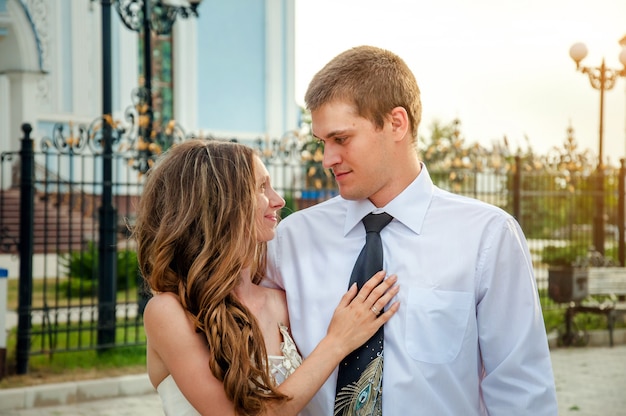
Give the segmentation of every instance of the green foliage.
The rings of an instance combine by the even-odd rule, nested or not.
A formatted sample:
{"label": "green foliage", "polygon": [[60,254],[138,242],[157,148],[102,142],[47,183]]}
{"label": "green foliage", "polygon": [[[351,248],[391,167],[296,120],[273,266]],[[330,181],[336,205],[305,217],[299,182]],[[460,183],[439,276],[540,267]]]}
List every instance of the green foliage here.
{"label": "green foliage", "polygon": [[586,258],[588,251],[588,245],[584,244],[578,243],[576,244],[571,244],[563,246],[548,245],[543,248],[541,254],[542,263],[552,266],[571,266],[581,262],[581,259]]}
{"label": "green foliage", "polygon": [[280,218],[285,218],[289,215],[297,210],[296,202],[292,192],[289,189],[285,194],[284,198],[285,202],[285,206],[282,209],[280,213]]}
{"label": "green foliage", "polygon": [[565,266],[588,267],[613,267],[618,266],[613,256],[617,254],[617,248],[613,247],[606,251],[605,256],[583,243],[577,242],[563,246],[558,246],[550,245],[544,247],[541,253],[542,262],[551,266]]}
{"label": "green foliage", "polygon": [[324,144],[313,136],[311,129],[311,118],[310,113],[306,110],[302,109],[302,126],[301,126],[303,141],[300,151],[306,175],[305,178],[305,187],[308,189],[320,190],[325,189],[336,189],[336,185],[332,172],[328,169],[324,168],[322,163],[323,159]]}
{"label": "green foliage", "polygon": [[543,315],[546,332],[549,333],[555,330],[559,330],[564,323],[564,311],[559,309],[550,309],[543,311]]}
{"label": "green foliage", "polygon": [[97,297],[97,280],[89,280],[71,277],[67,281],[59,284],[59,289],[60,293],[65,293],[68,298],[74,298]]}
{"label": "green foliage", "polygon": [[[60,256],[60,263],[69,279],[65,284],[64,290],[68,295],[68,297],[87,296],[94,296],[97,290],[99,251],[97,245],[91,240],[87,245],[86,249],[81,251],[73,251],[67,254]],[[117,252],[117,265],[116,278],[117,290],[125,290],[135,288],[137,285],[138,264],[136,252],[132,250],[121,250]]]}

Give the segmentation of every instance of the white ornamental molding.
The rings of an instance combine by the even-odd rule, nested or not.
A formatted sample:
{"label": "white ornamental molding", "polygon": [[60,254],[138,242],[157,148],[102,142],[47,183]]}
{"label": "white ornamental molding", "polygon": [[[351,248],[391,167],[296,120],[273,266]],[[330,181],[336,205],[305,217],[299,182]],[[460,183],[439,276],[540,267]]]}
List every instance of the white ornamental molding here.
{"label": "white ornamental molding", "polygon": [[37,101],[42,107],[49,103],[49,78],[46,74],[50,69],[50,42],[49,19],[49,0],[21,0],[25,12],[31,24],[37,43],[39,58],[39,62],[40,70],[45,73],[37,80]]}

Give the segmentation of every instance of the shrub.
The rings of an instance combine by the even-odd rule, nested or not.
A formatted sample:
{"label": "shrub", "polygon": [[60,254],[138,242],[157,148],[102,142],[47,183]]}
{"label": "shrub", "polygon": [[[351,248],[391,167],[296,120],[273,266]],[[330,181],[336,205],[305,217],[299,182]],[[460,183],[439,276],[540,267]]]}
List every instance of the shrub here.
{"label": "shrub", "polygon": [[[89,241],[85,250],[79,251],[73,251],[60,257],[60,262],[66,273],[69,279],[67,283],[67,288],[69,296],[81,296],[94,295],[97,287],[98,275],[99,251],[95,242]],[[135,288],[137,284],[138,265],[136,251],[126,249],[117,252],[117,263],[116,278],[117,290],[125,290]]]}
{"label": "shrub", "polygon": [[542,262],[551,266],[573,266],[578,263],[587,256],[587,253],[589,248],[587,244],[579,243],[563,246],[548,245],[543,248],[541,254]]}

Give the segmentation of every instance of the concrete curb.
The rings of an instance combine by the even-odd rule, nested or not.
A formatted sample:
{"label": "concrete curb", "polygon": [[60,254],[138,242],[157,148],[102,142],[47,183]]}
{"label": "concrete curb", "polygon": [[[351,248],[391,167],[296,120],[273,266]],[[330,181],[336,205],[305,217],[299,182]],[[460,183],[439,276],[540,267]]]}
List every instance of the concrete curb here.
{"label": "concrete curb", "polygon": [[139,375],[131,375],[112,378],[106,378],[73,382],[47,384],[7,389],[0,389],[0,415],[3,411],[35,408],[47,406],[54,406],[74,404],[89,401],[118,397],[137,396],[156,393],[146,373]]}

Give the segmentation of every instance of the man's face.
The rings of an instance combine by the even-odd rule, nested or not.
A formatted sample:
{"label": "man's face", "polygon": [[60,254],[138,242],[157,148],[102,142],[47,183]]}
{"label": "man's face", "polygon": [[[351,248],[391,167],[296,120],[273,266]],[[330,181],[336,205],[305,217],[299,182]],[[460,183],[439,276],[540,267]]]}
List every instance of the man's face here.
{"label": "man's face", "polygon": [[377,206],[382,206],[388,202],[386,192],[392,179],[390,174],[392,170],[387,168],[392,156],[392,141],[389,136],[390,123],[386,121],[382,129],[377,129],[372,122],[362,117],[358,116],[353,106],[342,101],[333,101],[311,112],[313,135],[324,143],[324,151],[323,166],[333,171],[341,196],[348,200],[369,199]]}

